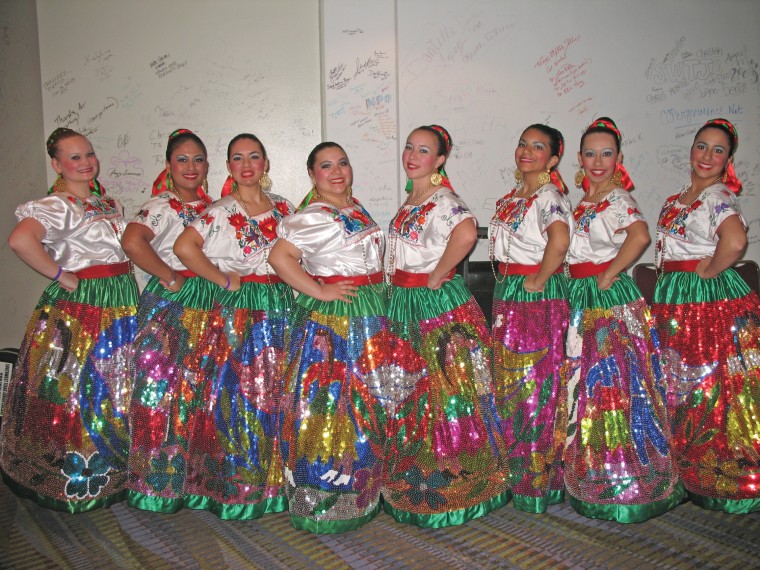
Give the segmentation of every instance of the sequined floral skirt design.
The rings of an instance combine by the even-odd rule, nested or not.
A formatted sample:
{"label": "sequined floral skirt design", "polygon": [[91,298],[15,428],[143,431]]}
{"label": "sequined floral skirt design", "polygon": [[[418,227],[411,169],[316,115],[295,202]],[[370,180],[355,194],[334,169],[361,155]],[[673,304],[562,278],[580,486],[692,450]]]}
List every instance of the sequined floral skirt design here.
{"label": "sequined floral skirt design", "polygon": [[569,315],[564,275],[551,276],[542,293],[528,293],[524,289],[525,276],[509,276],[495,288],[493,311],[493,364],[496,407],[502,422],[514,507],[525,512],[544,513],[549,505],[564,501],[564,476],[562,460],[567,428],[566,389],[561,371],[565,358],[565,341]]}
{"label": "sequined floral skirt design", "polygon": [[662,344],[662,359],[668,394],[667,403],[672,423],[674,450],[681,476],[692,502],[705,508],[733,513],[746,513],[760,510],[760,300],[732,268],[712,279],[702,279],[695,273],[675,272],[665,274],[656,289],[652,308]]}
{"label": "sequined floral skirt design", "polygon": [[292,291],[284,284],[244,283],[238,292],[219,292],[203,344],[208,347],[215,347],[213,370],[196,390],[200,396],[189,444],[184,506],[211,511],[221,518],[240,520],[257,518],[267,513],[279,512],[287,509],[278,440],[279,408],[286,355],[287,319],[292,303]]}
{"label": "sequined floral skirt design", "polygon": [[394,286],[388,311],[392,333],[395,338],[392,357],[394,373],[406,381],[392,384],[404,385],[405,393],[395,393],[396,405],[389,411],[387,479],[383,490],[385,510],[400,522],[435,528],[465,523],[506,504],[512,496],[508,489],[501,424],[495,405],[490,367],[491,342],[484,315],[459,275],[434,292],[425,287],[403,288]]}
{"label": "sequined floral skirt design", "polygon": [[565,452],[565,482],[573,508],[585,516],[627,523],[641,522],[664,513],[679,504],[683,495],[671,449],[671,437],[664,400],[665,392],[658,357],[658,342],[649,310],[638,289],[627,274],[622,274],[609,290],[599,291],[595,277],[569,280],[570,325],[568,330],[567,351],[570,362],[568,368],[568,437]]}
{"label": "sequined floral skirt design", "polygon": [[138,330],[133,347],[131,370],[133,393],[130,410],[131,440],[129,460],[129,486],[128,501],[131,506],[159,512],[175,512],[183,506],[189,441],[196,412],[201,401],[203,379],[216,347],[203,343],[217,286],[199,277],[188,278],[177,293],[168,292],[154,276],[141,295],[138,310]]}
{"label": "sequined floral skirt design", "polygon": [[77,290],[70,294],[53,281],[45,290],[29,322],[9,389],[3,415],[0,465],[7,484],[17,492],[47,507],[76,513],[107,506],[123,499],[127,478],[127,458],[129,447],[128,411],[131,389],[127,371],[127,360],[136,330],[137,287],[131,273],[113,277],[80,280]]}
{"label": "sequined floral skirt design", "polygon": [[318,533],[337,533],[358,528],[373,518],[379,510],[380,491],[384,477],[385,413],[381,404],[388,396],[385,350],[387,342],[386,296],[382,286],[367,285],[359,287],[351,305],[341,301],[323,302],[304,295],[298,297],[294,314],[285,389],[281,407],[283,415],[281,433],[285,475],[287,482],[291,522],[294,527]]}

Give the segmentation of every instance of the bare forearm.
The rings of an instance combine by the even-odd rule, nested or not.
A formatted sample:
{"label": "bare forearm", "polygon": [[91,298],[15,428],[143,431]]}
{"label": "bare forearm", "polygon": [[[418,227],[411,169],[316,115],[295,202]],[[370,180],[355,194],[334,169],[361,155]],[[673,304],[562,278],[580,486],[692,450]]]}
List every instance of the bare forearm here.
{"label": "bare forearm", "polygon": [[172,268],[160,258],[151,245],[150,240],[141,234],[129,231],[133,228],[131,223],[125,232],[122,242],[122,246],[125,252],[128,256],[140,269],[165,281],[169,282],[175,279],[175,274]]}
{"label": "bare forearm", "polygon": [[185,267],[201,277],[222,287],[227,288],[229,283],[227,274],[223,272],[214,264],[209,259],[203,251],[201,238],[194,229],[188,228],[177,240],[174,247],[174,252],[178,257]]}
{"label": "bare forearm", "polygon": [[721,223],[717,230],[718,241],[713,255],[700,262],[697,268],[697,273],[704,278],[713,278],[735,263],[741,256],[747,244],[746,230],[739,217],[734,215],[727,218]]}
{"label": "bare forearm", "polygon": [[58,272],[58,264],[47,252],[41,242],[45,234],[44,228],[35,220],[25,219],[16,226],[9,237],[8,244],[18,257],[30,267],[45,277],[54,278]]}
{"label": "bare forearm", "polygon": [[442,279],[452,271],[470,252],[474,246],[477,239],[477,231],[472,220],[465,220],[455,227],[450,237],[444,252],[435,268],[431,273],[431,279]]}
{"label": "bare forearm", "polygon": [[540,266],[540,270],[536,276],[534,285],[541,288],[563,263],[568,249],[570,240],[569,235],[569,227],[564,222],[556,221],[547,228],[547,234],[548,238]]}
{"label": "bare forearm", "polygon": [[269,262],[272,267],[280,278],[291,287],[299,292],[315,298],[320,297],[322,287],[304,271],[298,261],[287,255],[278,256],[273,253],[269,256]]}
{"label": "bare forearm", "polygon": [[626,270],[643,252],[648,246],[651,240],[645,222],[636,222],[626,229],[626,237],[622,245],[607,271],[608,275],[615,276]]}
{"label": "bare forearm", "polygon": [[14,249],[15,254],[30,267],[42,275],[51,279],[58,273],[58,265],[48,254],[39,242],[30,241],[22,246],[24,248]]}

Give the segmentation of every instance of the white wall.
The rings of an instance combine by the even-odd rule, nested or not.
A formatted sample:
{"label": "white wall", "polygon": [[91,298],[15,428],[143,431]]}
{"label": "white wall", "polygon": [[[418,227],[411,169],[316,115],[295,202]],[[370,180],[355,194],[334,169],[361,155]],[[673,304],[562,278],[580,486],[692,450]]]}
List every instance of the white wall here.
{"label": "white wall", "polygon": [[[653,232],[662,202],[689,182],[688,152],[695,132],[707,119],[722,116],[736,123],[740,140],[735,163],[744,188],[739,200],[749,224],[747,259],[760,259],[760,4],[757,0],[639,0],[591,0],[520,2],[489,0],[407,0],[358,3],[353,0],[326,1],[324,81],[327,129],[333,139],[349,141],[362,164],[355,163],[357,194],[361,197],[362,184],[369,184],[375,206],[394,166],[397,172],[393,199],[402,200],[404,176],[398,159],[407,134],[418,125],[437,123],[449,129],[455,145],[446,167],[452,183],[477,216],[480,226],[487,226],[498,199],[514,187],[514,150],[522,130],[531,123],[548,123],[564,133],[567,151],[559,167],[576,204],[582,192],[572,187],[581,132],[595,117],[606,115],[615,119],[622,132],[624,161],[636,186],[634,194]],[[386,149],[391,138],[397,149],[390,166]],[[652,262],[654,248],[650,247],[641,259]],[[482,246],[473,257],[482,259],[486,248]],[[379,56],[390,52],[394,64]],[[378,210],[385,217],[386,205]]]}
{"label": "white wall", "polygon": [[0,302],[0,348],[19,346],[31,313],[43,289],[49,281],[36,273],[19,260],[7,245],[7,238],[16,221],[14,214],[16,205],[43,195],[46,187],[46,171],[45,136],[43,127],[38,38],[35,3],[27,0],[3,0],[0,4],[0,133],[0,176],[3,207],[0,211]]}

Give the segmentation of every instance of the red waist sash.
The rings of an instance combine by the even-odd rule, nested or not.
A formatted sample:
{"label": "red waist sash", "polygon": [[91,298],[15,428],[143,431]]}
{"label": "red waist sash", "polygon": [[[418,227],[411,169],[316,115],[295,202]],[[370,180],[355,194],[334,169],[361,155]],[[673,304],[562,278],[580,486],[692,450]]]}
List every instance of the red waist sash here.
{"label": "red waist sash", "polygon": [[612,264],[612,260],[600,264],[596,264],[592,262],[587,262],[569,265],[569,272],[571,278],[577,279],[595,276],[604,272]]}
{"label": "red waist sash", "polygon": [[88,267],[76,272],[75,275],[80,279],[92,279],[109,277],[121,275],[129,273],[130,269],[130,265],[129,262],[122,262],[122,263],[99,265]]}
{"label": "red waist sash", "polygon": [[186,278],[197,277],[197,274],[189,270],[185,269],[186,270],[179,270],[175,271],[176,274],[182,276]]}
{"label": "red waist sash", "polygon": [[384,281],[384,276],[382,272],[378,272],[368,275],[344,276],[339,275],[325,276],[319,276],[309,275],[316,281],[321,281],[325,284],[331,284],[348,281],[351,285],[359,286],[371,284],[378,284]]}
{"label": "red waist sash", "polygon": [[[429,273],[413,273],[397,269],[393,275],[392,280],[392,284],[396,286],[408,288],[419,287],[427,287]],[[456,270],[453,268],[445,278],[451,279],[456,274]]]}
{"label": "red waist sash", "polygon": [[250,275],[241,276],[240,281],[242,283],[252,283],[269,284],[282,283],[282,279],[275,275],[266,275],[248,274]]}
{"label": "red waist sash", "polygon": [[[525,276],[538,273],[542,265],[538,264],[534,265],[529,265],[513,263],[505,264],[504,262],[500,262],[498,266],[499,273],[502,275],[523,275]],[[562,265],[553,272],[557,274],[562,272]]]}
{"label": "red waist sash", "polygon": [[698,264],[701,260],[697,259],[698,260],[676,261],[665,261],[663,265],[663,272],[667,273],[680,271],[683,272],[695,272],[696,268]]}

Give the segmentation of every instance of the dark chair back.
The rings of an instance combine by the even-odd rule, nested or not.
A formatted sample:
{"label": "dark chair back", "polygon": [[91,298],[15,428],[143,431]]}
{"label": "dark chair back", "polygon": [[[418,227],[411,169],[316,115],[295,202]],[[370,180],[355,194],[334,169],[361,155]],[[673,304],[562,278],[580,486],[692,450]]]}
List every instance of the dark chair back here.
{"label": "dark chair back", "polygon": [[760,269],[755,261],[749,260],[741,260],[734,264],[733,267],[751,289],[760,294]]}
{"label": "dark chair back", "polygon": [[657,281],[657,274],[653,263],[640,263],[635,266],[632,271],[632,276],[634,281],[640,290],[647,304],[651,305]]}

